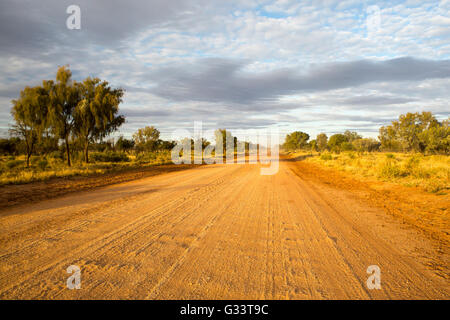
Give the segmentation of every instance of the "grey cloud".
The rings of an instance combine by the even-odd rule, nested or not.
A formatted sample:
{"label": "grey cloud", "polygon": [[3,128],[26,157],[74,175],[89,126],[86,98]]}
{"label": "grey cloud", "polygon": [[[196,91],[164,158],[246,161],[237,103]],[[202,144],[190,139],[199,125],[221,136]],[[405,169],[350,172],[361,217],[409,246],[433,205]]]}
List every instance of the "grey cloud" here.
{"label": "grey cloud", "polygon": [[[232,11],[219,6],[234,7],[229,2],[206,0],[195,1],[187,0],[130,0],[126,1],[58,0],[27,1],[23,0],[1,0],[0,5],[0,40],[1,56],[7,65],[19,60],[25,66],[2,70],[0,94],[0,110],[9,115],[10,99],[16,97],[24,86],[37,84],[43,79],[54,78],[57,65],[70,63],[75,79],[79,80],[89,75],[99,76],[108,80],[115,86],[124,86],[131,97],[135,92],[152,93],[162,97],[152,104],[152,97],[134,95],[135,99],[121,110],[130,120],[123,129],[132,128],[134,124],[150,124],[168,128],[178,125],[191,124],[195,120],[202,120],[209,125],[236,128],[257,127],[296,120],[290,115],[284,115],[283,111],[338,105],[338,109],[390,111],[394,114],[411,110],[411,103],[432,103],[433,111],[445,109],[448,105],[448,82],[450,78],[450,61],[403,58],[382,61],[364,60],[313,65],[309,69],[306,65],[263,72],[251,72],[246,69],[254,61],[223,59],[202,59],[190,64],[191,58],[179,57],[180,64],[167,68],[159,67],[157,59],[149,63],[143,60],[126,57],[134,49],[126,47],[127,41],[142,30],[158,30],[163,40],[166,30],[188,31],[208,34],[211,38],[225,26],[214,19],[222,13],[225,18]],[[79,4],[82,11],[82,29],[75,31],[66,29],[66,7],[71,4]],[[364,121],[375,122],[363,117],[331,114],[328,118],[325,113],[310,121],[352,120],[364,127]],[[281,102],[276,99],[285,95],[311,93],[321,92],[310,102]],[[314,59],[321,61],[320,52],[323,48],[315,37],[310,45],[315,48]],[[425,79],[442,79],[436,84],[418,87]],[[151,39],[144,39],[139,50],[151,45]],[[334,95],[327,92],[335,89],[347,89]],[[8,117],[0,121],[0,126],[7,126]],[[209,51],[219,56],[229,51]],[[338,60],[349,55],[336,52]],[[275,41],[273,48],[285,47]],[[231,40],[222,45],[233,47]],[[361,56],[359,51],[353,49],[356,56]],[[264,119],[254,119],[255,114]],[[406,51],[412,54],[418,51]]]}
{"label": "grey cloud", "polygon": [[373,106],[402,104],[416,101],[418,100],[414,98],[400,97],[380,96],[376,95],[370,95],[366,96],[357,96],[342,100],[342,104],[351,105],[362,105]]}
{"label": "grey cloud", "polygon": [[139,110],[133,109],[124,109],[124,108],[119,111],[127,117],[132,118],[143,118],[150,119],[156,117],[167,117],[171,115],[171,112],[166,110],[150,110],[143,108]]}
{"label": "grey cloud", "polygon": [[[406,57],[381,61],[364,60],[315,66],[305,73],[300,73],[297,68],[281,69],[268,72],[252,73],[244,71],[247,62],[219,59],[207,59],[192,65],[188,65],[183,68],[177,66],[157,71],[157,87],[151,91],[162,97],[177,101],[191,101],[230,102],[243,104],[261,101],[272,101],[281,96],[305,92],[313,92],[360,86],[360,85],[377,82],[419,81],[427,79],[440,78],[450,78],[450,60],[428,60]],[[372,103],[376,101],[372,98]]]}
{"label": "grey cloud", "polygon": [[[362,122],[367,122],[375,124],[383,123],[388,120],[392,120],[391,117],[381,117],[378,115],[369,115],[365,116],[353,115],[333,113],[304,113],[305,119],[308,120],[318,121],[319,120],[345,121]],[[364,125],[359,123],[358,125]]]}
{"label": "grey cloud", "polygon": [[[80,45],[89,43],[97,45],[120,46],[119,41],[145,28],[158,25],[163,26],[171,21],[177,21],[183,16],[189,16],[200,8],[202,1],[198,2],[178,0],[171,1],[159,0],[146,1],[142,0],[130,0],[124,1],[116,0],[102,1],[79,0],[75,2],[71,0],[48,0],[32,1],[2,0],[0,4],[0,46],[4,53],[30,55],[28,49],[34,49],[34,54],[44,54],[58,48],[64,47],[69,50]],[[81,30],[67,30],[66,25],[66,20],[68,16],[66,12],[67,6],[77,4],[81,9]],[[43,53],[36,49],[44,50]]]}
{"label": "grey cloud", "polygon": [[0,85],[0,97],[11,99],[17,99],[19,95],[21,90],[23,90],[26,86],[30,86],[37,85],[40,83],[36,81],[33,83],[27,83],[23,82],[10,84],[6,85]]}

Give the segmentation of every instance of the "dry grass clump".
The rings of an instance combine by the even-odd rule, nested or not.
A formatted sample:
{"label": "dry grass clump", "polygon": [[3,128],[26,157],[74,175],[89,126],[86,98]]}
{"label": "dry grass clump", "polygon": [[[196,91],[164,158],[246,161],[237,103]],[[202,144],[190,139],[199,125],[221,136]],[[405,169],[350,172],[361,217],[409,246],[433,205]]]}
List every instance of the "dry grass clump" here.
{"label": "dry grass clump", "polygon": [[102,153],[93,153],[91,159],[92,163],[87,164],[80,161],[75,161],[71,167],[68,167],[62,159],[50,156],[44,157],[33,157],[29,168],[26,167],[26,162],[24,156],[15,156],[0,157],[0,185],[13,184],[20,184],[38,181],[45,181],[54,178],[62,178],[80,176],[87,176],[104,174],[110,172],[117,172],[145,166],[167,164],[171,163],[170,152],[156,152],[153,154],[149,154],[138,156],[125,156],[124,154]]}
{"label": "dry grass clump", "polygon": [[392,153],[366,153],[345,152],[338,154],[333,154],[325,153],[307,158],[306,161],[317,163],[333,168],[349,172],[356,176],[371,177],[379,180],[400,183],[404,185],[420,187],[429,192],[443,192],[450,189],[450,157],[443,155],[432,155]]}

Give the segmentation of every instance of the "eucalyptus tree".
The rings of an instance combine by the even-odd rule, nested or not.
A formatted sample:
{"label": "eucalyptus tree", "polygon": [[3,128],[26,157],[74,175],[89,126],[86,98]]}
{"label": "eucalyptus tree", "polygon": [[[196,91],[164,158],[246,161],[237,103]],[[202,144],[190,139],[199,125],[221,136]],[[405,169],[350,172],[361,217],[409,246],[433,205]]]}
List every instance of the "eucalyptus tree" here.
{"label": "eucalyptus tree", "polygon": [[64,66],[63,66],[58,69],[56,77],[56,82],[50,81],[46,81],[45,83],[49,88],[49,95],[50,99],[49,108],[49,113],[51,122],[52,130],[56,137],[63,140],[65,144],[66,153],[68,166],[71,166],[70,151],[70,139],[74,126],[74,119],[73,115],[76,107],[81,100],[79,86],[76,82],[72,80],[72,74],[70,70]]}
{"label": "eucalyptus tree", "polygon": [[320,151],[324,151],[327,147],[328,139],[327,135],[325,133],[321,133],[317,135],[316,140],[317,149]]}
{"label": "eucalyptus tree", "polygon": [[308,134],[300,131],[296,131],[289,134],[287,135],[284,142],[283,147],[288,150],[296,150],[305,148],[310,137]]}
{"label": "eucalyptus tree", "polygon": [[11,112],[15,122],[11,130],[12,134],[16,135],[22,138],[25,144],[27,168],[30,163],[30,158],[35,149],[36,144],[41,140],[42,134],[49,126],[49,112],[48,107],[49,97],[47,88],[44,82],[44,86],[28,87],[21,91],[20,96],[17,100],[12,100],[13,106]]}
{"label": "eucalyptus tree", "polygon": [[153,126],[146,126],[145,128],[141,128],[133,134],[133,139],[135,142],[135,147],[138,152],[148,151],[150,152],[155,151],[158,146],[159,139],[160,135],[160,131]]}
{"label": "eucalyptus tree", "polygon": [[73,130],[74,135],[79,139],[83,146],[85,163],[89,163],[89,144],[99,139],[102,139],[118,129],[125,121],[124,116],[118,115],[119,109],[119,105],[122,101],[124,90],[120,88],[116,89],[111,88],[107,81],[102,81],[97,78],[87,78],[81,83],[77,83],[78,95],[81,99],[73,111],[73,119],[74,123]]}

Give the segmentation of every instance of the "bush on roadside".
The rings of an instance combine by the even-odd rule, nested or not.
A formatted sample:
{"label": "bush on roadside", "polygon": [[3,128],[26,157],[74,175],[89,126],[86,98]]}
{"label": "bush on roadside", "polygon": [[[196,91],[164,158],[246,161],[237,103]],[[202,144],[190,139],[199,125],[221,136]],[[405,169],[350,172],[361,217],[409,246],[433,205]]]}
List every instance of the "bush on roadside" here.
{"label": "bush on roadside", "polygon": [[98,152],[92,153],[89,158],[96,162],[129,162],[130,160],[128,156],[124,153],[120,152],[114,152],[109,151],[105,152]]}
{"label": "bush on roadside", "polygon": [[26,162],[22,160],[10,160],[5,163],[7,164],[5,164],[8,169],[12,169],[22,165]]}
{"label": "bush on roadside", "polygon": [[321,154],[320,159],[323,160],[327,161],[328,160],[332,160],[332,155],[328,153],[323,153],[325,154]]}
{"label": "bush on roadside", "polygon": [[42,159],[40,160],[36,163],[37,167],[41,170],[45,170],[48,166],[48,161],[46,159]]}
{"label": "bush on roadside", "polygon": [[171,152],[169,151],[161,151],[157,152],[149,152],[141,153],[136,156],[136,161],[139,163],[143,163],[162,164],[167,163],[171,161]]}
{"label": "bush on roadside", "polygon": [[63,151],[59,150],[60,151],[54,151],[49,153],[48,156],[49,158],[56,159],[64,160],[65,155]]}
{"label": "bush on roadside", "polygon": [[379,171],[379,177],[384,178],[390,179],[405,176],[404,172],[401,168],[401,167],[396,164],[395,161],[390,158],[387,158],[381,165]]}

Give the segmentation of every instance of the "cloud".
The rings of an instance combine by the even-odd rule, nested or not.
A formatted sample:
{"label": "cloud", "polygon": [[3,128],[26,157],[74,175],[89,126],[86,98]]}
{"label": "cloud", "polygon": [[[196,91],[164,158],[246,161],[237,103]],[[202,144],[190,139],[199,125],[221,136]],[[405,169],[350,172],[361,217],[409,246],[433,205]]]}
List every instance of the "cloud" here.
{"label": "cloud", "polygon": [[[450,78],[450,60],[435,61],[406,57],[380,61],[362,60],[313,66],[305,73],[299,73],[300,67],[282,69],[256,73],[243,71],[248,63],[240,61],[221,59],[210,59],[200,60],[191,65],[177,66],[156,71],[157,85],[151,92],[164,98],[179,101],[194,101],[227,102],[244,104],[275,100],[285,95],[290,95],[305,92],[325,91],[358,86],[369,83],[378,82],[417,81],[438,78]],[[371,100],[372,105],[377,98],[372,96]],[[378,97],[379,103],[383,100]],[[391,100],[391,104],[395,101]]]}
{"label": "cloud", "polygon": [[379,95],[368,95],[366,96],[359,96],[348,98],[342,100],[342,104],[346,105],[365,106],[385,106],[403,104],[411,102],[417,101],[417,99],[406,97],[385,96]]}
{"label": "cloud", "polygon": [[168,1],[162,0],[154,0],[150,1],[134,0],[122,1],[118,0],[102,1],[79,0],[75,2],[81,9],[81,29],[76,31],[66,29],[66,20],[69,16],[66,12],[67,7],[75,3],[71,0],[54,0],[28,1],[3,0],[0,5],[0,46],[3,52],[8,52],[12,54],[26,54],[29,49],[43,49],[48,52],[62,46],[67,48],[94,43],[98,45],[120,46],[120,41],[134,35],[142,29],[178,20],[185,16],[189,16],[201,6],[201,2],[177,0]]}
{"label": "cloud", "polygon": [[[277,125],[292,129],[296,124],[320,128],[335,127],[328,114],[341,118],[338,127],[364,125],[361,117],[371,117],[383,120],[395,118],[399,113],[424,109],[443,115],[448,109],[450,42],[449,1],[401,1],[394,4],[387,0],[376,2],[380,9],[380,28],[375,32],[368,32],[366,4],[355,1],[305,0],[301,5],[295,0],[272,1],[268,0],[156,0],[100,1],[80,0],[76,2],[81,8],[81,30],[67,30],[66,25],[66,7],[75,3],[70,0],[52,0],[30,1],[2,0],[0,7],[0,113],[6,115],[0,121],[0,130],[4,130],[10,121],[10,100],[17,97],[25,85],[38,85],[42,80],[54,78],[57,66],[69,64],[76,81],[88,76],[97,76],[127,90],[122,109],[128,120],[121,129],[128,134],[144,124],[155,125],[165,131],[175,127],[186,126],[194,120],[202,120],[209,126],[256,127]],[[312,111],[318,114],[307,123],[303,122],[305,114]]]}

